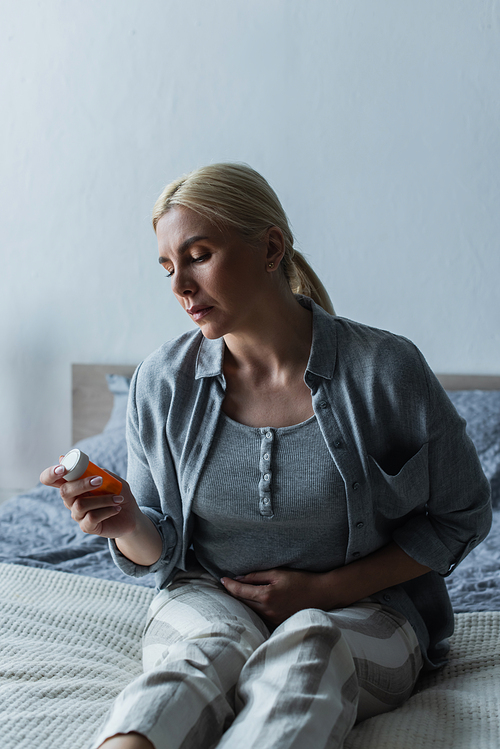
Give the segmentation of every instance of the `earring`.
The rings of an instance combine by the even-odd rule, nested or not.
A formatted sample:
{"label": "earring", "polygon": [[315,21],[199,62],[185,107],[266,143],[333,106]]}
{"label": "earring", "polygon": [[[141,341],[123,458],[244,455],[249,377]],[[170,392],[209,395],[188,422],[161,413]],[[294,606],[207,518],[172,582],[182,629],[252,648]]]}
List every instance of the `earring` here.
{"label": "earring", "polygon": [[274,266],[274,262],[270,262],[268,265],[269,268],[273,268]]}

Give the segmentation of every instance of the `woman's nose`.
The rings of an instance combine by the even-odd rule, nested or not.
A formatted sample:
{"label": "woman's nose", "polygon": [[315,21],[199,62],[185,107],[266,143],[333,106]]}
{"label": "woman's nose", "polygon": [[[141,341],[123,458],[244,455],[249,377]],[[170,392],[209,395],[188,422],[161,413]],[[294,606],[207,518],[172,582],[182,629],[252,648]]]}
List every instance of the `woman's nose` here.
{"label": "woman's nose", "polygon": [[195,285],[192,277],[188,270],[179,270],[172,276],[172,289],[175,294],[179,296],[186,296],[194,293]]}

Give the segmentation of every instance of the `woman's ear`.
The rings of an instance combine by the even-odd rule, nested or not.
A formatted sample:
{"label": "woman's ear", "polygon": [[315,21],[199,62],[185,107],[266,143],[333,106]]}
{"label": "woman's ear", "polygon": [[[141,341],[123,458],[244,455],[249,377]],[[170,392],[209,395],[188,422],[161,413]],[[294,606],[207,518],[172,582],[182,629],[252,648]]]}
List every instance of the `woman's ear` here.
{"label": "woman's ear", "polygon": [[266,243],[266,263],[269,271],[273,271],[279,267],[279,264],[285,253],[285,240],[282,232],[277,226],[273,226],[268,229],[267,234],[265,239]]}

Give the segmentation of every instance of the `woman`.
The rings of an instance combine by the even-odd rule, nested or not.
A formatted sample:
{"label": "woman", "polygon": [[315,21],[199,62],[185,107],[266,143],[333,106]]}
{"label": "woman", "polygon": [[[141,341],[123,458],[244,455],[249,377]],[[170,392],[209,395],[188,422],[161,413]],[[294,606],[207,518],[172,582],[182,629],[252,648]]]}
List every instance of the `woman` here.
{"label": "woman", "polygon": [[443,665],[454,620],[443,577],[487,534],[491,516],[488,485],[461,421],[415,345],[398,336],[335,317],[325,290],[302,256],[293,249],[293,238],[278,198],[264,179],[246,165],[220,164],[200,169],[168,186],[154,205],[153,223],[158,239],[160,263],[169,275],[175,297],[199,328],[165,344],[139,366],[132,381],[128,417],[129,468],[121,497],[95,497],[89,492],[100,483],[98,477],[64,483],[62,465],[45,470],[41,482],[59,487],[65,503],[84,532],[108,537],[115,561],[129,575],[156,573],[159,592],[151,605],[144,636],[144,674],[120,694],[93,746],[109,749],[245,748],[340,747],[355,722],[399,706],[410,696],[421,668]]}

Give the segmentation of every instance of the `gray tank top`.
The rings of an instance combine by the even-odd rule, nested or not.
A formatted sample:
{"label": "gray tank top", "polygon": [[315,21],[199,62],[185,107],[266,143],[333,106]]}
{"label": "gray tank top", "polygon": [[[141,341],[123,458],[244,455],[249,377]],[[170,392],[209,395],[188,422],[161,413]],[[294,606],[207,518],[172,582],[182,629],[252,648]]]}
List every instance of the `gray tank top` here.
{"label": "gray tank top", "polygon": [[210,451],[201,474],[192,507],[194,518],[193,545],[198,561],[215,577],[241,575],[249,572],[283,566],[310,571],[328,571],[344,564],[348,533],[347,514],[344,484],[322,436],[315,416],[297,425],[280,428],[252,428],[234,421],[222,412]]}

